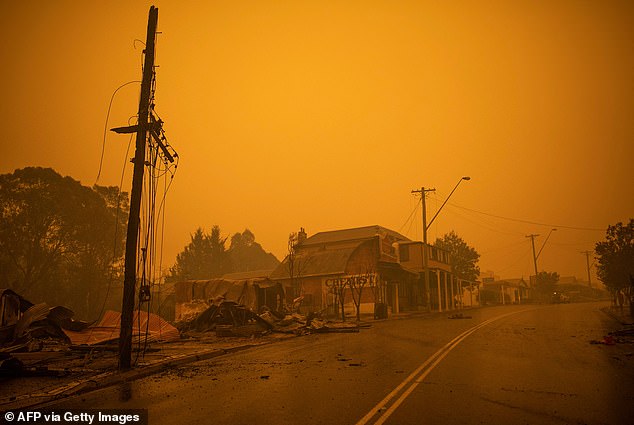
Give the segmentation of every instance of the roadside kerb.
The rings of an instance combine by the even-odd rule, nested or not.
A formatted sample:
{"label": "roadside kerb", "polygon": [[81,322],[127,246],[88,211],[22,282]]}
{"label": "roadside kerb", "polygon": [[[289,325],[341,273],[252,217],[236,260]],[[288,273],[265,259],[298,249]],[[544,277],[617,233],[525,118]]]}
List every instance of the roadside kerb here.
{"label": "roadside kerb", "polygon": [[[0,400],[0,411],[37,407],[42,408],[53,405],[62,399],[114,385],[139,379],[153,374],[170,366],[177,366],[213,358],[272,343],[279,339],[275,339],[253,344],[247,344],[226,348],[204,349],[190,353],[176,354],[145,364],[124,372],[120,372],[116,370],[104,372],[78,379],[45,392],[23,394],[10,399],[6,398]],[[386,319],[372,320],[372,322],[428,317],[445,314],[436,312],[410,312],[391,315]],[[468,311],[474,309],[453,310],[455,311]],[[297,336],[289,334],[288,339]]]}
{"label": "roadside kerb", "polygon": [[36,407],[43,408],[55,403],[64,398],[138,379],[151,375],[170,366],[177,366],[209,359],[271,343],[271,341],[259,344],[249,344],[223,349],[207,349],[189,353],[173,355],[165,358],[124,372],[114,371],[103,372],[95,375],[76,380],[46,392],[20,395],[6,403],[0,404],[0,410],[4,411]]}
{"label": "roadside kerb", "polygon": [[613,309],[613,307],[606,307],[599,309],[611,318],[623,325],[628,326],[634,324],[634,320],[628,314],[624,313],[618,314]]}

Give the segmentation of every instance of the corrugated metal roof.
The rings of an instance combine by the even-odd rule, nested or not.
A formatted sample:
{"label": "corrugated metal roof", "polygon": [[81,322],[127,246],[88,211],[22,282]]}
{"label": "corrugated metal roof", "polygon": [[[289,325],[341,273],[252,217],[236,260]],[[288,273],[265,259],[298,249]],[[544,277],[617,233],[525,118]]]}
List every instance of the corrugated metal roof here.
{"label": "corrugated metal roof", "polygon": [[[148,342],[155,341],[171,341],[180,339],[180,332],[173,326],[156,314],[135,310],[133,317],[133,341],[145,341],[146,328],[148,333],[147,338]],[[76,332],[64,330],[74,345],[91,345],[115,340],[119,339],[121,314],[118,312],[108,310],[104,314],[100,321],[94,326],[88,328],[81,332]]]}
{"label": "corrugated metal roof", "polygon": [[397,240],[408,241],[410,240],[408,238],[394,231],[378,225],[371,226],[368,226],[348,229],[320,232],[308,238],[300,244],[303,246],[336,242],[347,241],[364,240],[372,238],[378,235],[387,235],[391,236]]}
{"label": "corrugated metal roof", "polygon": [[[319,251],[307,254],[298,255],[296,258],[295,269],[294,273],[298,276],[305,277],[319,275],[336,274],[345,273],[346,267],[349,259],[353,252],[357,249],[358,245],[352,247],[337,249],[331,249]],[[289,274],[288,259],[286,259],[271,273],[271,279],[289,279]]]}
{"label": "corrugated metal roof", "polygon": [[251,280],[264,279],[270,276],[274,269],[268,270],[261,270],[242,272],[229,273],[222,276],[222,279],[231,280]]}

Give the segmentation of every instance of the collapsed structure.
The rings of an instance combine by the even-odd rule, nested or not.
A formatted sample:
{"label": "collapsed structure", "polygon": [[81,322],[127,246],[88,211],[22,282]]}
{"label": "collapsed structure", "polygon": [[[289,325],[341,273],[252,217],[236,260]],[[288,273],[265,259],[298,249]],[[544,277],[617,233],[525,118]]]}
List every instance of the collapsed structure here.
{"label": "collapsed structure", "polygon": [[[98,344],[113,343],[118,341],[121,319],[121,314],[113,311],[106,311],[98,322],[90,323],[74,320],[74,311],[62,306],[49,307],[46,303],[34,304],[10,289],[0,289],[0,353],[6,353],[45,350],[49,348],[57,350],[68,349],[78,346],[94,346]],[[176,328],[155,314],[136,310],[134,314],[134,339],[138,342],[167,341],[179,339],[181,335]]]}

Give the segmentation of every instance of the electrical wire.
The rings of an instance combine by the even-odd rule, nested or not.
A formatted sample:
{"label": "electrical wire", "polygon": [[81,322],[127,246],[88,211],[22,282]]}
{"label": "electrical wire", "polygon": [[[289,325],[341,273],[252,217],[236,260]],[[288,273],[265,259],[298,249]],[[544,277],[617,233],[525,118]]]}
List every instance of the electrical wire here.
{"label": "electrical wire", "polygon": [[[160,137],[165,145],[159,146],[159,141],[154,141],[152,135],[148,135],[145,163],[147,171],[144,175],[144,188],[142,200],[142,222],[140,228],[140,237],[139,268],[138,273],[144,291],[149,291],[152,295],[152,290],[159,280],[159,295],[160,293],[160,273],[162,266],[162,252],[163,244],[166,196],[170,189],[180,160],[178,155],[167,142],[164,131],[160,128]],[[147,303],[147,309],[143,310],[141,298],[139,296],[138,314],[145,310],[147,317],[144,333],[141,328],[140,316],[137,321],[137,327],[139,336],[145,333],[144,337],[138,339],[137,362],[140,355],[144,355],[147,349],[152,307],[154,300],[151,294]],[[160,245],[159,252],[157,252],[157,236],[160,226]],[[169,152],[175,162],[172,166],[165,151]],[[163,192],[157,204],[157,197],[160,191],[159,186]],[[156,257],[159,257],[159,270],[156,269]],[[150,111],[155,115],[159,115],[155,113],[153,104]],[[158,306],[160,313],[160,300]],[[159,326],[159,335],[161,330]]]}
{"label": "electrical wire", "polygon": [[[166,197],[171,187],[180,159],[178,155],[168,142],[164,131],[160,125],[157,130],[159,140],[154,141],[155,133],[146,131],[144,167],[148,171],[143,175],[141,203],[139,214],[140,221],[137,236],[137,246],[135,270],[138,278],[135,284],[135,293],[137,292],[136,285],[139,281],[144,296],[150,293],[150,298],[146,299],[139,294],[136,310],[137,315],[133,332],[137,337],[136,343],[137,351],[134,363],[138,362],[140,354],[144,356],[147,349],[152,306],[152,288],[158,279],[162,279],[161,271],[162,265],[163,243],[165,224],[165,211]],[[122,88],[133,83],[140,83],[140,81],[131,81],[122,85],[115,90],[110,100],[104,128],[104,134],[101,157],[96,182],[100,178],[103,162],[109,117],[115,95]],[[126,166],[132,140],[131,135],[121,176],[117,201],[117,208],[115,220],[115,241],[112,259],[116,259],[117,231],[119,226],[118,220],[121,198],[121,188],[123,184]],[[148,102],[148,109],[151,117],[156,116],[159,123],[163,122],[154,109],[154,104],[156,85],[156,74],[153,70],[150,86],[150,94]],[[111,266],[111,276],[102,306],[100,316],[103,312],[109,295],[115,269]],[[145,329],[141,330],[141,314],[143,310],[143,304],[147,304],[147,319],[145,325]],[[160,247],[157,253],[157,228],[160,227]],[[158,255],[159,261],[157,274],[156,265],[156,259]],[[159,201],[157,205],[157,195],[162,191]],[[159,298],[160,296],[160,281],[159,283]]]}
{"label": "electrical wire", "polygon": [[485,251],[479,252],[480,255],[483,255],[501,251],[503,250],[505,251],[511,248],[517,247],[518,246],[523,245],[527,242],[524,240],[521,241],[509,244]]}
{"label": "electrical wire", "polygon": [[[158,306],[157,311],[160,318],[161,316],[161,291],[164,278],[162,269],[163,257],[164,232],[165,224],[165,198],[167,191],[169,188],[166,180],[167,178],[167,174],[164,174],[164,184],[163,182],[164,191],[162,203],[163,209],[161,213],[161,209],[159,206],[159,211],[161,214],[161,233],[159,256],[159,264],[158,271],[159,269],[158,290]],[[159,327],[159,338],[163,337],[162,336],[162,327]]]}
{"label": "electrical wire", "polygon": [[140,83],[140,81],[136,80],[134,81],[130,81],[119,86],[113,93],[110,100],[106,116],[104,127],[102,146],[98,171],[95,183],[96,185],[99,180],[101,174],[102,168],[105,149],[106,137],[108,129],[108,123],[112,105],[115,96],[118,91],[124,87],[130,84],[136,83]]}
{"label": "electrical wire", "polygon": [[517,222],[542,226],[553,227],[565,229],[587,231],[599,231],[603,232],[605,229],[582,227],[570,226],[558,224],[543,223],[527,220],[512,218],[489,213],[484,212],[461,206],[454,203],[447,203],[457,208],[488,216],[493,217],[500,219]]}
{"label": "electrical wire", "polygon": [[[420,205],[421,204],[417,202],[410,214],[405,221],[401,226],[398,231],[400,233],[403,229],[410,221],[418,209]],[[410,227],[411,229],[411,225],[410,223]]]}
{"label": "electrical wire", "polygon": [[459,213],[455,210],[452,210],[450,206],[449,211],[464,220],[474,224],[490,231],[502,234],[513,235],[523,235],[525,234],[520,232],[514,231],[507,231],[503,230],[491,223],[487,223],[485,220],[479,221],[474,218]]}
{"label": "electrical wire", "polygon": [[[145,152],[144,165],[147,170],[143,178],[140,211],[140,223],[137,235],[137,264],[135,264],[136,276],[140,277],[141,287],[151,293],[150,284],[154,284],[157,279],[156,263],[157,251],[157,227],[160,221],[159,274],[162,267],[162,258],[165,221],[165,207],[166,197],[173,182],[180,158],[167,141],[164,131],[160,125],[158,131],[161,141],[153,142],[153,134],[147,132],[144,142],[147,148]],[[147,303],[147,318],[144,331],[144,339],[141,331],[141,319],[142,305],[145,301],[140,295],[138,298],[136,324],[137,346],[137,353],[134,363],[136,364],[141,354],[144,356],[147,348],[150,322],[150,313],[152,306],[152,295]],[[113,255],[113,263],[117,257],[117,245],[121,194],[127,161],[132,141],[132,134],[129,140],[117,195],[117,206],[115,214],[115,229]],[[114,99],[118,91],[126,86],[141,81],[130,81],[118,87],[111,96],[105,121],[100,162],[95,184],[98,182],[102,171],[109,117]],[[151,115],[157,116],[160,123],[163,122],[154,109],[154,103],[156,87],[156,73],[153,69],[150,85],[150,94],[148,102],[148,109]],[[102,315],[110,293],[115,268],[114,263],[110,269],[110,277],[106,293],[101,308],[100,316]],[[163,192],[157,209],[157,195],[159,191],[160,185]],[[146,45],[140,40],[134,40],[133,46],[136,50],[136,42]],[[143,53],[141,59],[141,69],[143,73]],[[141,351],[141,342],[143,338],[143,348]],[[158,279],[163,279],[161,274]],[[163,184],[159,184],[162,178]]]}
{"label": "electrical wire", "polygon": [[508,270],[513,267],[515,266],[531,254],[530,246],[527,246],[527,249],[520,256],[517,260],[503,268],[497,270],[498,273]]}

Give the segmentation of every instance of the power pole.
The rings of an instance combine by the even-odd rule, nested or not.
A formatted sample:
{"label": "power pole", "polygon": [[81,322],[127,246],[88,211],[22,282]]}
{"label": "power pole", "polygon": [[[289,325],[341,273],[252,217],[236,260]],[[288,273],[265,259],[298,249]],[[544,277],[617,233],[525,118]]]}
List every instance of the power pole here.
{"label": "power pole", "polygon": [[151,90],[154,67],[155,41],[158,18],[158,8],[151,6],[149,13],[144,65],[138,113],[138,125],[136,133],[136,148],[134,160],[134,169],[130,199],[130,208],[127,231],[125,260],[123,299],[122,306],[121,325],[119,341],[119,370],[125,370],[131,367],[132,332],[135,297],[138,237],[139,229],[141,200],[145,159],[145,152],[147,140]]}
{"label": "power pole", "polygon": [[593,253],[593,251],[583,251],[580,253],[585,254],[586,258],[587,270],[587,275],[588,279],[589,287],[592,287],[591,282],[591,274],[590,269],[591,267],[589,259],[591,253]]}
{"label": "power pole", "polygon": [[[427,224],[426,203],[426,192],[435,192],[435,189],[426,189],[422,186],[420,190],[413,190],[410,192],[414,194],[419,193],[421,194],[422,213],[422,224],[423,246],[423,268],[425,283],[425,294],[427,305],[427,310],[431,312],[431,301],[430,292],[429,275],[428,260],[427,237],[427,232],[428,228]],[[439,304],[439,310],[441,307]]]}
{"label": "power pole", "polygon": [[535,251],[535,245],[534,238],[540,235],[538,234],[531,234],[526,236],[527,238],[531,238],[532,248],[533,258],[535,277],[535,284],[537,284],[537,277],[538,273],[537,262],[537,257]]}

